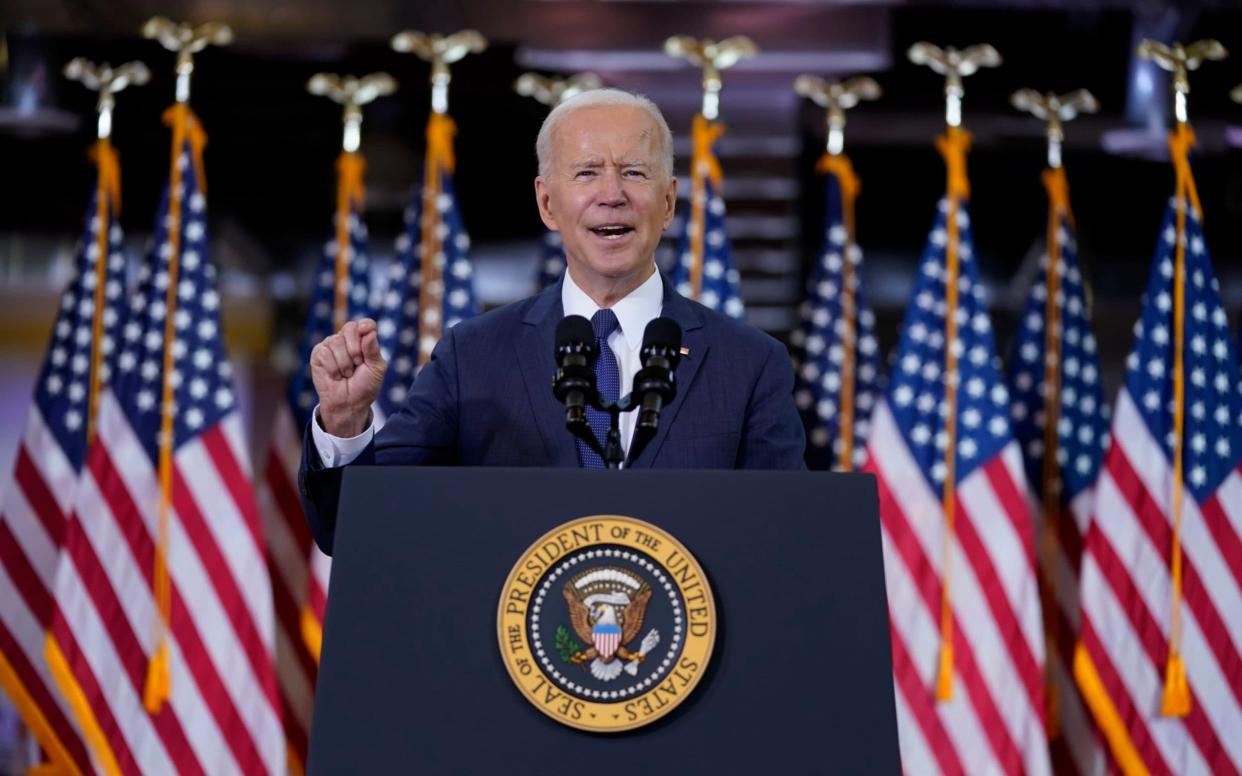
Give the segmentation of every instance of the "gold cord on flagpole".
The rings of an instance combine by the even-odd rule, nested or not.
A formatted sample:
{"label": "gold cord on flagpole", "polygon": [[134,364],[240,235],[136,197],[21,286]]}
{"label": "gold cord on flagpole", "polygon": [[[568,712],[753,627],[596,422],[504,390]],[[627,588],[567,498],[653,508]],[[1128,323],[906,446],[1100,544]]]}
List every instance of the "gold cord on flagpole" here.
{"label": "gold cord on flagpole", "polygon": [[947,168],[945,271],[945,368],[943,373],[946,441],[942,493],[942,508],[945,520],[942,557],[940,624],[941,648],[938,663],[935,692],[938,701],[947,702],[953,698],[954,638],[951,593],[952,565],[956,512],[956,460],[958,365],[958,329],[957,325],[960,243],[958,214],[970,193],[965,160],[972,140],[970,134],[961,128],[961,106],[964,95],[963,78],[973,74],[981,67],[997,67],[1002,59],[991,45],[981,44],[959,51],[951,47],[943,49],[926,42],[918,42],[909,49],[908,57],[913,64],[925,65],[945,77],[946,131],[936,141],[936,147],[944,159]]}
{"label": "gold cord on flagpole", "polygon": [[102,380],[104,315],[106,305],[106,282],[110,253],[110,220],[119,215],[121,207],[119,161],[110,141],[116,94],[131,85],[143,85],[149,81],[150,72],[142,62],[133,61],[113,69],[106,63],[99,65],[80,57],[68,62],[63,72],[66,78],[80,82],[87,88],[99,93],[97,108],[97,141],[90,155],[99,170],[96,198],[95,230],[95,249],[96,253],[90,377],[88,397],[87,447],[93,442]]}
{"label": "gold cord on flagpole", "polygon": [[1204,40],[1185,46],[1178,42],[1168,46],[1146,39],[1138,48],[1139,57],[1153,61],[1161,68],[1172,73],[1176,125],[1169,138],[1170,158],[1175,170],[1175,208],[1174,317],[1173,422],[1174,428],[1171,506],[1172,530],[1170,553],[1170,603],[1168,649],[1161,709],[1162,716],[1184,717],[1190,712],[1192,701],[1182,652],[1183,564],[1181,537],[1184,491],[1184,471],[1185,377],[1184,373],[1186,209],[1188,201],[1201,222],[1202,211],[1189,160],[1190,151],[1196,141],[1188,118],[1189,72],[1197,69],[1205,60],[1220,60],[1228,56],[1225,48],[1216,40]]}
{"label": "gold cord on flagpole", "polygon": [[174,320],[177,307],[181,250],[183,187],[181,160],[186,142],[190,144],[198,192],[207,190],[201,157],[207,139],[197,118],[189,108],[190,81],[194,68],[193,55],[210,44],[225,45],[232,41],[232,30],[224,24],[207,23],[194,28],[187,24],[177,25],[161,17],[154,17],[143,26],[143,36],[158,40],[165,48],[177,54],[177,90],[175,104],[164,112],[163,120],[172,130],[169,194],[166,224],[168,252],[168,281],[165,299],[161,412],[161,425],[158,439],[160,496],[157,520],[157,539],[154,551],[152,588],[155,606],[152,647],[143,694],[143,705],[152,715],[159,712],[171,694],[171,662],[168,635],[171,625],[171,582],[168,563],[175,440],[175,390],[173,386],[175,326]]}
{"label": "gold cord on flagpole", "polygon": [[691,291],[690,297],[697,301],[701,300],[705,252],[705,228],[708,203],[706,193],[709,179],[719,196],[723,183],[722,170],[713,149],[715,142],[725,134],[725,127],[719,120],[720,93],[723,86],[721,72],[741,61],[759,55],[758,47],[746,36],[734,36],[718,42],[710,39],[700,39],[682,35],[669,37],[664,44],[664,54],[681,59],[701,68],[703,95],[701,109],[692,122],[691,185],[689,235],[691,261],[689,269]]}
{"label": "gold cord on flagpole", "polygon": [[846,235],[842,252],[841,322],[844,329],[842,333],[841,390],[839,413],[840,436],[837,469],[848,472],[853,470],[856,359],[858,326],[856,292],[857,282],[851,254],[856,251],[855,204],[860,188],[860,183],[847,156],[843,154],[846,111],[864,100],[876,100],[880,95],[880,87],[872,78],[858,77],[842,83],[835,80],[825,81],[815,76],[803,74],[794,80],[794,92],[827,109],[827,133],[826,150],[816,165],[816,174],[831,174],[836,178],[841,195],[843,219]]}
{"label": "gold cord on flagpole", "polygon": [[335,229],[336,254],[333,317],[333,330],[339,330],[348,318],[348,302],[350,290],[350,263],[353,258],[349,227],[349,220],[355,208],[361,210],[364,205],[365,192],[363,182],[366,163],[360,152],[360,131],[363,118],[362,107],[380,97],[395,93],[397,86],[396,80],[386,73],[380,72],[358,78],[328,73],[316,73],[307,83],[307,91],[318,96],[325,96],[343,106],[343,127],[342,151],[336,162],[338,177]]}
{"label": "gold cord on flagpole", "polygon": [[1041,498],[1042,522],[1040,549],[1044,606],[1045,664],[1045,729],[1051,739],[1060,734],[1060,708],[1058,687],[1054,679],[1052,657],[1057,651],[1059,608],[1056,578],[1058,538],[1063,484],[1060,475],[1059,450],[1059,426],[1061,403],[1061,348],[1064,329],[1059,301],[1062,254],[1059,236],[1061,220],[1074,224],[1068,194],[1068,185],[1062,162],[1061,146],[1064,139],[1064,124],[1083,112],[1097,112],[1098,104],[1089,91],[1081,90],[1065,95],[1041,94],[1028,88],[1012,94],[1011,105],[1045,122],[1048,145],[1048,167],[1041,176],[1049,201],[1046,239],[1047,259],[1045,274],[1045,330],[1043,398],[1044,433]]}
{"label": "gold cord on flagpole", "polygon": [[426,150],[420,224],[420,285],[419,304],[418,363],[420,367],[430,360],[431,353],[442,332],[443,322],[443,235],[440,229],[440,203],[443,177],[452,174],[455,165],[453,138],[456,132],[455,124],[448,115],[448,90],[451,80],[449,66],[469,54],[482,52],[487,47],[487,40],[475,30],[463,30],[448,36],[411,31],[404,31],[392,37],[391,46],[396,51],[415,54],[431,64],[432,110],[426,129]]}

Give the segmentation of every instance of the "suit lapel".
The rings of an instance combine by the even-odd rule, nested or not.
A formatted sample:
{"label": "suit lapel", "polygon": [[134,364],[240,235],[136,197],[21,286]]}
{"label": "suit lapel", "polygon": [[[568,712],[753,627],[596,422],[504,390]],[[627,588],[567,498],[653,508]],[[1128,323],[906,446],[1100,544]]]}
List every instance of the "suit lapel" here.
{"label": "suit lapel", "polygon": [[677,393],[673,401],[662,409],[657,433],[636,460],[631,464],[631,468],[650,468],[667,436],[692,387],[695,377],[707,354],[709,348],[704,331],[700,312],[693,307],[690,302],[676,292],[668,276],[663,276],[664,296],[661,315],[671,318],[679,324],[683,331],[683,348],[688,349],[688,354],[682,357],[675,371]]}
{"label": "suit lapel", "polygon": [[565,427],[565,408],[553,395],[551,381],[557,369],[554,354],[554,341],[557,324],[563,316],[561,300],[561,284],[559,283],[537,296],[523,320],[524,327],[517,350],[517,357],[537,428],[547,453],[549,465],[560,467],[579,467],[574,438]]}

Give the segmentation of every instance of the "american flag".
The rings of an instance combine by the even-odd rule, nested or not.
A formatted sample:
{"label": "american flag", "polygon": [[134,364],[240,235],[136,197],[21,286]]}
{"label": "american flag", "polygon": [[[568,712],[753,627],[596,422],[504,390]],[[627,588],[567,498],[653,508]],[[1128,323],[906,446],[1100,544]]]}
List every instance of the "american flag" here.
{"label": "american flag", "polygon": [[907,773],[1048,773],[1050,768],[1043,718],[1043,636],[1033,550],[1033,530],[1022,460],[1008,420],[1009,393],[1003,382],[973,248],[965,201],[965,138],[954,128],[940,141],[951,171],[958,171],[932,228],[903,326],[889,387],[873,414],[866,469],[877,475],[901,755]]}
{"label": "american flag", "polygon": [[125,258],[122,252],[122,230],[115,220],[119,206],[119,166],[108,140],[100,140],[93,155],[100,169],[97,189],[86,211],[85,230],[75,253],[74,275],[63,293],[49,348],[40,372],[18,451],[13,480],[5,490],[0,515],[0,683],[47,755],[67,773],[92,771],[90,756],[68,705],[58,693],[44,661],[44,640],[53,610],[52,594],[60,548],[86,454],[93,401],[114,367],[124,303]]}
{"label": "american flag", "polygon": [[[1081,572],[1081,631],[1074,667],[1076,677],[1123,773],[1232,774],[1242,771],[1242,544],[1242,394],[1237,356],[1206,246],[1188,161],[1189,131],[1183,125],[1170,142],[1179,172],[1179,192],[1166,211],[1112,424],[1112,436],[1097,488],[1093,518],[1086,533]],[[1180,661],[1187,684],[1178,683]]]}
{"label": "american flag", "polygon": [[826,156],[819,166],[825,177],[826,216],[823,247],[810,275],[808,294],[800,310],[801,326],[794,339],[802,355],[794,397],[802,414],[808,437],[807,458],[812,468],[826,469],[835,467],[848,470],[863,464],[871,411],[879,394],[879,354],[875,332],[875,316],[862,297],[860,278],[862,253],[854,237],[853,208],[859,184],[845,156]]}
{"label": "american flag", "polygon": [[1052,759],[1058,773],[1104,773],[1107,760],[1094,724],[1080,696],[1072,675],[1073,654],[1078,628],[1078,575],[1083,539],[1090,518],[1094,487],[1108,439],[1109,409],[1104,396],[1086,286],[1078,258],[1064,168],[1045,170],[1044,182],[1050,196],[1048,253],[1041,259],[1041,277],[1034,282],[1024,308],[1008,372],[1012,400],[1010,411],[1014,434],[1024,452],[1027,474],[1035,489],[1042,518],[1038,555],[1045,619],[1047,660],[1046,707]]}
{"label": "american flag", "polygon": [[567,262],[560,233],[553,230],[546,230],[542,240],[542,255],[539,272],[538,283],[538,289],[542,291],[557,283],[566,270]]}
{"label": "american flag", "polygon": [[699,113],[695,118],[692,129],[692,142],[690,211],[677,253],[678,259],[673,270],[672,281],[680,294],[737,319],[744,319],[745,311],[739,292],[739,273],[734,266],[730,242],[726,228],[726,207],[722,196],[723,176],[714,148],[715,141],[724,133],[724,124],[709,121]]}
{"label": "american flag", "polygon": [[232,372],[222,345],[216,271],[209,254],[201,158],[205,136],[183,102],[170,110],[174,141],[172,178],[157,216],[152,252],[142,270],[119,343],[115,376],[101,396],[97,428],[67,526],[55,587],[55,611],[46,648],[50,668],[91,745],[96,770],[106,773],[274,773],[285,768],[285,751],[272,657],[275,646],[272,594],[258,512],[249,480],[246,440],[231,383]]}
{"label": "american flag", "polygon": [[470,241],[457,206],[452,176],[454,165],[452,139],[455,128],[449,116],[433,113],[427,127],[427,150],[423,186],[414,194],[405,214],[405,229],[396,241],[397,259],[390,268],[389,283],[377,316],[381,351],[389,365],[377,404],[381,416],[386,417],[399,410],[418,370],[428,359],[443,330],[477,314],[478,308],[473,282],[474,272],[469,256]]}
{"label": "american flag", "polygon": [[343,152],[338,160],[338,198],[333,238],[327,241],[315,271],[301,350],[300,368],[290,381],[288,400],[278,405],[260,489],[276,613],[276,664],[287,740],[295,773],[304,770],[331,562],[312,541],[298,495],[297,480],[303,436],[318,400],[310,375],[309,358],[311,349],[346,321],[369,316],[368,293],[369,277],[368,236],[363,217],[363,158],[357,153]]}

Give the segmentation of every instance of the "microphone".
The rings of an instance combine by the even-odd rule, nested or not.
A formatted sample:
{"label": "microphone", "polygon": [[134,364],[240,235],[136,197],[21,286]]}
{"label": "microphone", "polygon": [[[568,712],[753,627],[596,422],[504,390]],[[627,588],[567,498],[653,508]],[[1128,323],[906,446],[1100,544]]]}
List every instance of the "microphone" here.
{"label": "microphone", "polygon": [[658,427],[660,412],[663,406],[671,402],[676,396],[674,372],[680,359],[682,329],[672,318],[659,317],[652,320],[646,327],[640,352],[641,370],[635,375],[632,394],[641,401],[636,430],[647,436],[653,436]]}
{"label": "microphone", "polygon": [[566,406],[566,425],[572,428],[576,424],[587,425],[586,406],[593,401],[597,391],[594,371],[592,365],[596,355],[595,334],[591,323],[583,316],[574,315],[562,318],[557,327],[554,345],[555,358],[558,368],[553,380],[553,390],[555,397]]}

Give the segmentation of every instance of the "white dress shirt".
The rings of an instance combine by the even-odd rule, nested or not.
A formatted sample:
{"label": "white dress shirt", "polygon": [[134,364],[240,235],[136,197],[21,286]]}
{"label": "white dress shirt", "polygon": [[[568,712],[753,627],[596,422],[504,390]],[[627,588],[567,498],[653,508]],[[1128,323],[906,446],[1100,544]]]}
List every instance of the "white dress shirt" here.
{"label": "white dress shirt", "polygon": [[[608,345],[616,356],[621,380],[621,397],[631,392],[634,378],[641,367],[640,352],[644,332],[648,323],[662,313],[663,283],[659,272],[654,272],[643,284],[611,307],[619,322],[618,328],[608,337]],[[311,424],[312,438],[321,461],[328,468],[343,466],[355,460],[372,440],[376,431],[374,417],[366,430],[357,436],[347,438],[334,436],[323,430],[318,420],[318,405],[313,414],[315,421]],[[567,271],[562,286],[562,304],[564,315],[581,315],[589,320],[600,308],[573,280]],[[623,446],[627,452],[637,421],[637,412],[627,412],[620,416],[620,429]]]}

